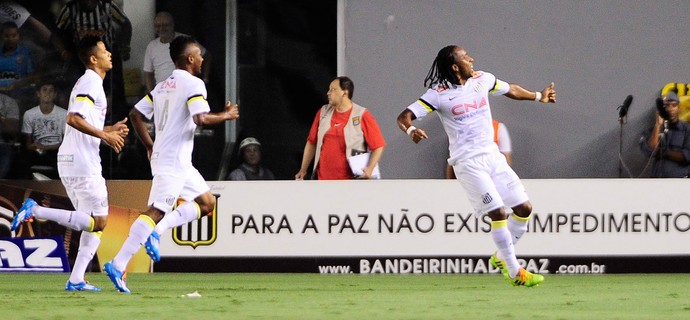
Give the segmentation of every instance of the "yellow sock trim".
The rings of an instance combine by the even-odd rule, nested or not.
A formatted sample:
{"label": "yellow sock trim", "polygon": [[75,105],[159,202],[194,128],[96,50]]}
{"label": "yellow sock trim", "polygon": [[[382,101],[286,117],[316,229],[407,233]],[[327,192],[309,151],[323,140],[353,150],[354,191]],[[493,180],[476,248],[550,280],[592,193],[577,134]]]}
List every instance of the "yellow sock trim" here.
{"label": "yellow sock trim", "polygon": [[200,207],[198,203],[194,202],[195,205],[197,210],[197,219],[201,219],[202,215],[201,217],[201,211]]}
{"label": "yellow sock trim", "polygon": [[526,223],[528,222],[531,216],[531,213],[530,215],[526,217],[522,217],[518,216],[514,213],[512,213],[512,218],[519,222]]}
{"label": "yellow sock trim", "polygon": [[98,231],[96,232],[92,232],[93,235],[100,239],[101,239],[103,233],[102,231]]}
{"label": "yellow sock trim", "polygon": [[491,228],[494,229],[498,228],[507,227],[507,220],[497,220],[491,222]]}
{"label": "yellow sock trim", "polygon": [[92,232],[93,232],[93,231],[95,227],[95,220],[92,216],[90,219],[90,223],[88,229],[84,231]]}
{"label": "yellow sock trim", "polygon": [[151,217],[142,214],[137,218],[142,220],[145,222],[150,225],[152,229],[155,228],[156,223],[155,223]]}

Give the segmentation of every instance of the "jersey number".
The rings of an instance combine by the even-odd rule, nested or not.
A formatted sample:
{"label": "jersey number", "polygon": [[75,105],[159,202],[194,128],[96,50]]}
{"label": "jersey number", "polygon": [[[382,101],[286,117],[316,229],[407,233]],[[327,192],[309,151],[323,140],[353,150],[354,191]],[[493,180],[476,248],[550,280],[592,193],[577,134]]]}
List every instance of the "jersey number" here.
{"label": "jersey number", "polygon": [[167,122],[168,118],[168,112],[169,100],[166,99],[164,103],[163,110],[160,118],[158,122],[157,120],[156,126],[158,130],[163,131]]}

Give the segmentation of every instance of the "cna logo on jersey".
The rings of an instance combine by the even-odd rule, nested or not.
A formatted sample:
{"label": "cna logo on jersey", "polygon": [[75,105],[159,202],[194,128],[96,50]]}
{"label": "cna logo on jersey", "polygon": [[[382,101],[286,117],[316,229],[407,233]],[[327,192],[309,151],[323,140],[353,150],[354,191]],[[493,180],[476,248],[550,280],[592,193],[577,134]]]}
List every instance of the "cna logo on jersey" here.
{"label": "cna logo on jersey", "polygon": [[69,272],[70,268],[62,238],[58,236],[53,237],[31,238],[0,238],[0,272]]}
{"label": "cna logo on jersey", "polygon": [[[184,246],[190,246],[193,248],[200,246],[208,246],[213,244],[217,238],[217,211],[219,194],[213,194],[216,199],[216,204],[212,211],[199,219],[182,226],[173,229],[173,240],[177,245]],[[175,208],[176,208],[186,201],[180,198],[176,202]]]}
{"label": "cna logo on jersey", "polygon": [[455,105],[451,107],[451,111],[454,115],[459,116],[457,115],[462,115],[471,111],[479,109],[484,108],[489,105],[485,97],[484,96],[478,105],[476,101],[472,101],[468,103],[460,103]]}

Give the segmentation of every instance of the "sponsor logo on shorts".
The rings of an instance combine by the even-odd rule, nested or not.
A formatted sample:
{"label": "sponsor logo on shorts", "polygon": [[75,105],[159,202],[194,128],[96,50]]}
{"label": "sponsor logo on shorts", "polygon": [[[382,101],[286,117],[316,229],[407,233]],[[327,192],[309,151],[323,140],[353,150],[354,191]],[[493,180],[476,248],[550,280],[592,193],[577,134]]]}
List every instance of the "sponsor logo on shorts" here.
{"label": "sponsor logo on shorts", "polygon": [[489,193],[485,193],[482,198],[482,202],[485,204],[487,204],[491,203],[493,199]]}
{"label": "sponsor logo on shorts", "polygon": [[58,162],[73,162],[74,158],[74,155],[72,154],[68,154],[66,155],[58,155]]}

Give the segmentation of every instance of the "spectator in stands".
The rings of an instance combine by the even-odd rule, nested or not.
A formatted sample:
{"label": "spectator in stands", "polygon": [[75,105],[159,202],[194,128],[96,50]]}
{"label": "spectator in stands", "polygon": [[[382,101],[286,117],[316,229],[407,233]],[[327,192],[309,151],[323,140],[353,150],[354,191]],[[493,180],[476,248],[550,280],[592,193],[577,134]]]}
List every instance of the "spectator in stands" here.
{"label": "spectator in stands", "polygon": [[645,131],[640,139],[640,146],[642,151],[648,156],[656,159],[652,172],[651,177],[658,178],[679,178],[688,177],[690,166],[690,124],[679,119],[680,107],[678,95],[674,92],[669,92],[657,101],[657,111],[655,118],[654,126]]}
{"label": "spectator in stands", "polygon": [[15,98],[23,107],[28,99],[34,96],[34,89],[30,86],[35,79],[35,73],[33,59],[31,50],[27,47],[20,44],[21,38],[17,25],[13,22],[4,22],[2,25],[2,38],[3,42],[2,51],[0,55],[0,90]]}
{"label": "spectator in stands", "polygon": [[35,165],[40,165],[48,168],[48,176],[53,179],[57,178],[57,151],[62,142],[66,123],[67,111],[59,106],[55,105],[55,101],[57,94],[57,89],[54,83],[46,81],[38,86],[36,91],[39,101],[39,105],[31,109],[27,110],[23,117],[23,123],[21,131],[25,137],[25,146],[26,150],[24,160],[27,169]]}
{"label": "spectator in stands", "polygon": [[129,60],[131,51],[130,44],[132,33],[132,24],[121,8],[111,0],[69,0],[60,11],[56,24],[59,33],[65,44],[70,44],[73,68],[66,73],[68,83],[73,83],[83,74],[84,70],[82,63],[77,60],[76,46],[83,37],[90,36],[96,36],[101,38],[112,55],[113,68],[106,76],[104,83],[105,91],[111,102],[110,114],[107,116],[106,123],[113,123],[119,119],[127,117],[130,108],[126,104],[124,88],[123,61]]}
{"label": "spectator in stands", "polygon": [[0,94],[0,180],[6,177],[12,164],[13,155],[14,157],[13,145],[16,140],[19,127],[19,108],[15,100],[4,94]]}
{"label": "spectator in stands", "polygon": [[[169,46],[171,41],[175,38],[181,35],[187,35],[175,31],[174,19],[169,12],[162,11],[157,14],[154,19],[154,28],[158,37],[148,43],[145,53],[143,71],[145,84],[148,93],[152,90],[158,82],[162,81],[172,74],[175,66],[170,56]],[[209,78],[211,61],[209,52],[201,45],[202,54],[204,61],[202,73],[202,80],[207,84]]]}
{"label": "spectator in stands", "polygon": [[365,108],[353,103],[354,84],[350,78],[342,76],[335,79],[330,83],[327,95],[329,103],[321,107],[315,117],[305,146],[300,170],[295,176],[295,180],[302,180],[306,177],[310,163],[314,160],[312,178],[323,180],[342,180],[355,178],[349,165],[348,158],[360,154],[371,152],[368,162],[361,175],[356,178],[369,179],[378,163],[385,147],[385,141],[377,123],[372,114]]}
{"label": "spectator in stands", "polygon": [[273,173],[268,169],[261,165],[261,145],[259,141],[251,136],[242,140],[239,146],[239,152],[242,162],[239,166],[228,175],[227,180],[274,180],[275,178]]}

